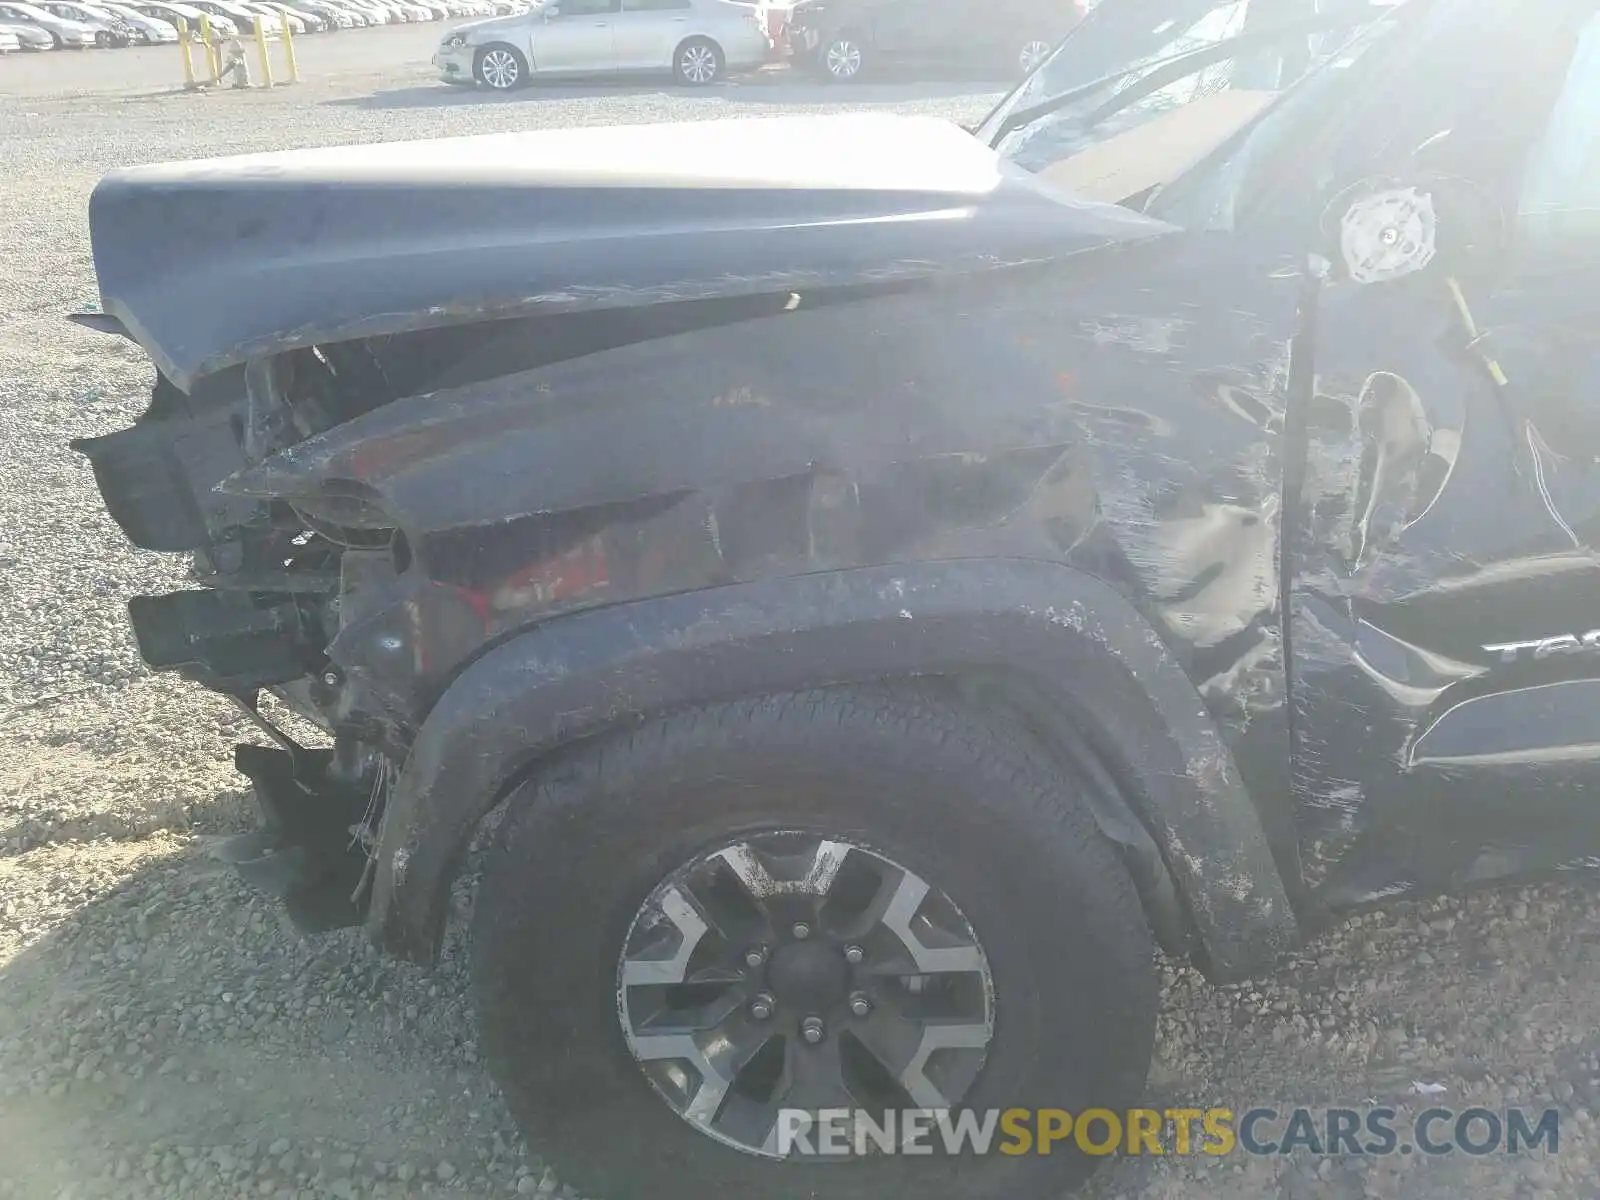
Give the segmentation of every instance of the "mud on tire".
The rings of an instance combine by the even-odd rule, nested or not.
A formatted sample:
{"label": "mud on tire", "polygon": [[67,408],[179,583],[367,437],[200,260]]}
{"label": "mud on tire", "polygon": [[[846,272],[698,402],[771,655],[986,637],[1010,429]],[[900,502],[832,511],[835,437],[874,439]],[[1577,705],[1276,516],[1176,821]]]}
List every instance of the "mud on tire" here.
{"label": "mud on tire", "polygon": [[[1053,1200],[1098,1163],[1058,1144],[1050,1156],[875,1156],[839,1164],[765,1158],[722,1145],[676,1112],[646,1077],[619,1020],[619,962],[642,906],[681,867],[717,845],[811,832],[883,853],[951,899],[982,946],[992,983],[992,1039],[962,1107],[1125,1108],[1137,1102],[1149,1062],[1157,1001],[1151,938],[1131,881],[1063,774],[1028,742],[921,685],[770,696],[687,711],[571,749],[514,794],[488,866],[474,917],[474,984],[487,1060],[533,1147],[580,1193],[615,1200],[674,1200],[712,1196],[873,1200],[902,1193],[932,1200]],[[819,929],[801,952],[814,955],[827,931]]]}

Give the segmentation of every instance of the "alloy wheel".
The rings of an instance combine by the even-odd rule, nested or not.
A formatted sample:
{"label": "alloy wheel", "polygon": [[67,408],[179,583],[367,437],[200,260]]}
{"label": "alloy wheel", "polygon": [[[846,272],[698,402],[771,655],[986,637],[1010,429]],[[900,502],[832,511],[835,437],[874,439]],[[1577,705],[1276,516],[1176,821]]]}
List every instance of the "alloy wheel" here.
{"label": "alloy wheel", "polygon": [[714,82],[720,72],[715,50],[709,45],[702,43],[695,43],[685,48],[680,57],[680,71],[684,80],[694,85],[705,85]]}
{"label": "alloy wheel", "polygon": [[481,72],[484,82],[491,88],[497,90],[508,90],[516,86],[521,76],[521,67],[512,51],[501,49],[490,49],[484,53],[481,64]]}
{"label": "alloy wheel", "polygon": [[852,40],[842,38],[829,43],[824,53],[824,66],[830,76],[837,80],[848,80],[853,78],[860,72],[862,64],[862,52],[860,46]]}
{"label": "alloy wheel", "polygon": [[858,1109],[879,1120],[889,1110],[952,1108],[971,1089],[982,1069],[994,1031],[994,985],[987,957],[967,919],[947,895],[886,855],[850,841],[803,832],[773,832],[728,843],[680,867],[658,885],[633,918],[618,966],[618,1011],[628,1048],[659,1095],[698,1131],[748,1153],[778,1158],[779,1109]]}

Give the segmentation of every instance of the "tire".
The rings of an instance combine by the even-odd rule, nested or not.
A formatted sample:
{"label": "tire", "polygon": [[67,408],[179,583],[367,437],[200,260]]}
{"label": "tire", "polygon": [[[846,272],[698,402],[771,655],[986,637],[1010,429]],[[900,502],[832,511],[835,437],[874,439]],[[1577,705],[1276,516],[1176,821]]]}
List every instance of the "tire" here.
{"label": "tire", "polygon": [[680,86],[705,87],[721,81],[725,65],[725,57],[720,47],[715,42],[703,37],[689,38],[674,51],[674,75]]}
{"label": "tire", "polygon": [[861,39],[851,31],[845,31],[828,37],[820,44],[816,53],[817,69],[824,79],[833,82],[852,82],[860,78],[868,59],[866,48]]}
{"label": "tire", "polygon": [[102,30],[96,32],[95,39],[96,48],[110,48],[113,43],[112,35],[106,31]]}
{"label": "tire", "polygon": [[[1052,1200],[1087,1177],[1100,1161],[1059,1142],[1050,1155],[872,1155],[842,1165],[781,1161],[725,1146],[674,1110],[630,1050],[626,994],[621,956],[632,931],[663,929],[648,905],[680,866],[727,844],[801,837],[809,829],[850,844],[846,863],[894,861],[947,898],[983,950],[984,977],[989,1037],[975,1081],[958,1100],[974,1108],[1126,1108],[1138,1102],[1151,1056],[1157,999],[1152,940],[1130,878],[1059,770],[1023,738],[951,704],[938,691],[921,687],[825,690],[726,703],[681,713],[571,749],[513,794],[485,873],[473,923],[474,986],[485,1055],[530,1143],[581,1194],[617,1200],[685,1200],[724,1195],[779,1200],[877,1200],[902,1193],[926,1200]],[[768,960],[773,981],[784,953],[828,952],[861,963],[863,947],[829,945],[831,917],[818,917],[823,931],[798,952],[779,944]],[[796,1020],[808,1000],[778,1012],[732,1007],[738,1018]],[[789,1028],[781,1053],[805,1055]],[[880,1011],[897,1020],[893,996],[878,996]],[[907,920],[950,909],[904,909]],[[845,1014],[837,1041],[851,1038]]]}
{"label": "tire", "polygon": [[526,57],[514,47],[503,43],[493,43],[478,50],[474,59],[474,76],[480,85],[502,92],[515,90],[528,84],[529,67]]}

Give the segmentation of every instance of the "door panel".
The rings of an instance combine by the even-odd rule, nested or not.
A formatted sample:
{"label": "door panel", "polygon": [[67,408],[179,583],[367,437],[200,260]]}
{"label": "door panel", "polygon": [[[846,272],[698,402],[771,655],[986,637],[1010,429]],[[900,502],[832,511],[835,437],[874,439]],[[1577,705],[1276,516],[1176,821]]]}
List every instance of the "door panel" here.
{"label": "door panel", "polygon": [[916,12],[909,31],[908,51],[917,57],[936,61],[959,60],[967,56],[969,42],[975,52],[982,53],[985,47],[982,39],[987,36],[991,26],[986,10],[988,6],[980,0],[922,0],[912,6]]}
{"label": "door panel", "polygon": [[881,55],[898,58],[916,55],[925,37],[928,9],[943,6],[948,0],[930,0],[925,4],[915,0],[873,0],[859,9],[859,19],[870,26],[870,36],[874,47]]}
{"label": "door panel", "polygon": [[980,55],[986,64],[1004,62],[1008,65],[1016,59],[1024,43],[1036,37],[1044,37],[1049,26],[1047,22],[1040,20],[1029,21],[1030,10],[1043,10],[1047,5],[1039,0],[962,0],[955,6],[962,33],[959,40],[953,42],[954,46],[970,45],[973,54]]}
{"label": "door panel", "polygon": [[534,16],[531,37],[533,71],[539,74],[566,73],[605,73],[616,69],[612,38],[619,0],[561,0],[559,15],[547,21]]}
{"label": "door panel", "polygon": [[674,47],[690,32],[691,9],[687,0],[623,0],[622,10],[613,20],[613,48],[617,68],[621,70],[663,70],[671,67]]}

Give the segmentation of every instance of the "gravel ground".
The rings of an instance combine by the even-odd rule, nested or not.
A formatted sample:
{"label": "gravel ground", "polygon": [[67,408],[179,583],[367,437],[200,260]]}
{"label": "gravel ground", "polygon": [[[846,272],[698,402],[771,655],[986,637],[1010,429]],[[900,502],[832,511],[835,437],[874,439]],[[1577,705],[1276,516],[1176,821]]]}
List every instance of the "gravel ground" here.
{"label": "gravel ground", "polygon": [[[207,854],[208,841],[248,824],[248,800],[227,762],[231,743],[251,734],[212,698],[142,669],[121,618],[126,595],[174,583],[176,565],[132,551],[99,508],[88,469],[64,443],[124,426],[143,403],[151,372],[130,346],[64,325],[59,315],[94,301],[84,204],[97,177],[119,164],[247,150],[560,125],[688,119],[839,106],[841,93],[770,81],[690,96],[657,88],[541,89],[501,101],[433,86],[424,65],[438,27],[353,33],[306,43],[304,85],[267,94],[182,95],[162,91],[176,67],[154,54],[54,56],[0,63],[0,200],[9,230],[0,264],[0,591],[8,618],[0,627],[0,1196],[402,1196],[443,1192],[488,1196],[561,1194],[561,1185],[520,1141],[476,1054],[457,925],[433,976],[379,958],[354,931],[306,942]],[[1154,1100],[1192,1105],[1362,1104],[1559,1107],[1563,1114],[1559,1155],[1372,1159],[1166,1159],[1114,1163],[1094,1185],[1097,1197],[1483,1197],[1600,1195],[1592,1111],[1600,1108],[1600,905],[1586,892],[1548,887],[1371,915],[1329,934],[1267,980],[1217,991],[1186,970],[1167,969]],[[852,89],[848,102],[973,119],[995,98],[992,86],[952,84]],[[1444,1088],[1436,1097],[1415,1095],[1417,1081]]]}

